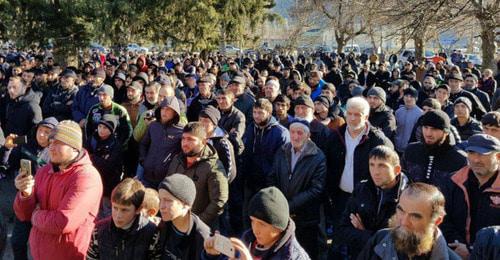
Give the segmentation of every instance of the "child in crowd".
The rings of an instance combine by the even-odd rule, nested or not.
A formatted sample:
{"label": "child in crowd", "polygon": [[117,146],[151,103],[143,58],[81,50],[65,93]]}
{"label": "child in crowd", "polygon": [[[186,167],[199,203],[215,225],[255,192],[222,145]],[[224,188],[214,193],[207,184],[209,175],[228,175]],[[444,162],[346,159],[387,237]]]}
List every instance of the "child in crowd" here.
{"label": "child in crowd", "polygon": [[146,188],[144,200],[142,206],[142,213],[149,218],[149,220],[157,225],[160,223],[161,219],[157,214],[158,214],[160,206],[160,201],[158,192],[154,189],[150,188]]}

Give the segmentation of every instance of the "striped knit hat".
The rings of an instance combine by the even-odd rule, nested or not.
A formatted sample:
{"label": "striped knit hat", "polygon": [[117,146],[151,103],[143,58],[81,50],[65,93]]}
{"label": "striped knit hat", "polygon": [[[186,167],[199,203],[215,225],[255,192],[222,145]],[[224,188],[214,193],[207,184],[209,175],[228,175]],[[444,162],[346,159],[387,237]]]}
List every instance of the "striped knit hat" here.
{"label": "striped knit hat", "polygon": [[70,146],[80,151],[82,148],[82,131],[80,127],[76,122],[69,120],[64,120],[59,123],[53,130],[49,138],[57,140]]}

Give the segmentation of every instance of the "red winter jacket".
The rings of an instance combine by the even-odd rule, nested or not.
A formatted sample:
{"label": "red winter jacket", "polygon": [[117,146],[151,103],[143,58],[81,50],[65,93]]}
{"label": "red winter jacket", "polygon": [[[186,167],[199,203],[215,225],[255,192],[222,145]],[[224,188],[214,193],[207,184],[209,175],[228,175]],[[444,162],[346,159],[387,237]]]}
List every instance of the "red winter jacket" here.
{"label": "red winter jacket", "polygon": [[99,173],[92,165],[86,150],[81,158],[64,170],[55,173],[52,164],[48,164],[38,170],[35,179],[34,193],[29,197],[23,198],[19,192],[14,200],[14,210],[17,217],[22,221],[27,221],[31,220],[33,227],[30,234],[29,241],[31,253],[35,260],[42,259],[64,260],[69,259],[85,259],[94,225],[94,221],[98,211],[103,188]]}

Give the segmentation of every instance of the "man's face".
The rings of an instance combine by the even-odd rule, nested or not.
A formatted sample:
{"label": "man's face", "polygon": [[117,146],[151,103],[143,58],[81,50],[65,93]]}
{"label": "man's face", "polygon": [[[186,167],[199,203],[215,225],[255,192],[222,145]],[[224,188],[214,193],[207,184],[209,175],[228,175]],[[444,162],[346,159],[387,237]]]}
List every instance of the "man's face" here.
{"label": "man's face", "polygon": [[51,132],[51,129],[45,126],[41,125],[37,128],[36,137],[37,143],[42,147],[44,148],[48,146],[49,144],[49,140],[48,138]]}
{"label": "man's face", "polygon": [[304,128],[300,126],[293,126],[295,127],[290,127],[290,138],[292,146],[296,149],[301,149],[304,145],[308,139],[310,135],[308,132],[304,131]]}
{"label": "man's face", "polygon": [[281,234],[281,230],[273,226],[272,225],[252,216],[250,216],[251,221],[251,225],[252,231],[256,238],[258,244],[268,247],[272,246],[274,242],[278,239]]}
{"label": "man's face", "polygon": [[425,143],[428,145],[432,145],[440,143],[445,137],[448,134],[444,131],[430,126],[422,126],[422,132],[424,139]]}
{"label": "man's face", "polygon": [[467,152],[467,157],[469,164],[469,166],[475,174],[484,177],[488,177],[498,169],[498,162],[500,158],[500,153],[491,152],[487,154],[482,154],[474,152]]}
{"label": "man's face", "polygon": [[431,203],[427,197],[413,194],[408,196],[404,191],[397,206],[396,212],[390,220],[390,227],[394,229],[391,232],[397,250],[404,252],[409,255],[418,255],[426,253],[432,250],[432,246],[434,241],[434,232],[436,228],[442,221],[442,217],[440,217],[433,219]]}
{"label": "man's face", "polygon": [[98,136],[102,139],[100,140],[105,140],[110,137],[112,133],[111,132],[109,128],[102,124],[99,124],[97,130],[98,132]]}
{"label": "man's face", "polygon": [[25,84],[30,84],[32,81],[34,77],[34,73],[26,71],[22,73],[22,76],[23,80],[27,83]]}
{"label": "man's face", "polygon": [[106,74],[108,77],[112,77],[113,76],[115,71],[115,67],[111,65],[107,65],[109,66],[106,66],[106,71],[105,69]]}
{"label": "man's face", "polygon": [[58,140],[53,139],[51,140],[50,141],[49,148],[49,152],[51,163],[55,165],[65,164],[72,160],[74,156],[74,148]]}
{"label": "man's face", "polygon": [[274,86],[275,85],[267,83],[264,88],[265,96],[266,98],[270,99],[274,99],[279,93],[279,89],[274,87]]}
{"label": "man's face", "polygon": [[181,148],[185,156],[189,157],[193,157],[199,155],[205,145],[204,140],[190,133],[183,133],[182,136],[181,144]]}
{"label": "man's face", "polygon": [[461,103],[458,103],[454,105],[454,112],[457,117],[464,118],[469,118],[469,116],[470,112],[468,108],[465,104]]}
{"label": "man's face", "polygon": [[472,89],[476,87],[476,81],[471,77],[466,77],[464,80],[464,87],[467,89]]}
{"label": "man's face", "polygon": [[63,76],[62,78],[61,76],[60,82],[61,86],[65,89],[67,89],[73,86],[74,86],[75,79],[73,77]]}
{"label": "man's face", "polygon": [[449,92],[445,89],[440,88],[435,91],[436,97],[436,99],[442,103],[449,99]]}
{"label": "man's face", "polygon": [[186,214],[188,210],[187,206],[182,205],[184,204],[165,189],[159,189],[160,206],[160,210],[161,216],[163,221],[171,221]]}
{"label": "man's face", "polygon": [[369,104],[371,109],[375,109],[379,107],[384,103],[381,99],[376,96],[369,96],[368,95],[367,100]]}
{"label": "man's face", "polygon": [[435,83],[431,78],[427,77],[426,77],[423,82],[423,85],[424,89],[429,90],[430,90],[434,87]]}
{"label": "man's face", "polygon": [[168,107],[162,107],[160,111],[161,119],[161,123],[164,124],[168,123],[169,122],[175,118],[176,113],[172,108]]}
{"label": "man's face", "polygon": [[110,106],[112,102],[112,98],[107,94],[103,92],[99,92],[98,94],[99,102],[103,107],[108,107]]}
{"label": "man's face", "polygon": [[410,107],[412,107],[416,105],[416,100],[413,96],[409,95],[404,95],[404,100],[405,106]]}
{"label": "man's face", "polygon": [[461,87],[462,81],[454,79],[449,79],[448,82],[448,84],[451,90],[454,91],[459,90]]}
{"label": "man's face", "polygon": [[119,78],[115,78],[114,81],[115,86],[118,88],[122,87],[124,84],[124,82]]}
{"label": "man's face", "polygon": [[330,89],[322,89],[321,94],[321,95],[325,95],[326,96],[331,100],[333,100],[335,98],[336,94],[335,92],[330,91]]}
{"label": "man's face", "polygon": [[11,99],[15,99],[25,93],[25,87],[23,87],[19,79],[11,79],[8,84],[8,92]]}
{"label": "man's face", "polygon": [[146,87],[145,90],[145,96],[147,101],[151,104],[156,104],[158,101],[158,93],[154,87]]}
{"label": "man's face", "polygon": [[140,209],[136,209],[134,205],[125,205],[113,202],[112,203],[112,217],[114,225],[119,228],[123,228],[129,225],[135,218],[140,212]]}
{"label": "man's face", "polygon": [[349,128],[353,130],[358,130],[364,127],[366,123],[368,116],[369,115],[363,115],[362,112],[357,109],[353,108],[351,108],[346,111],[346,122]]}
{"label": "man's face", "polygon": [[91,77],[88,79],[92,82],[92,86],[97,87],[101,85],[104,81],[104,78],[99,77],[95,76]]}
{"label": "man's face", "polygon": [[277,115],[281,117],[285,116],[287,114],[289,107],[289,105],[287,103],[283,102],[275,102],[274,105],[274,109]]}
{"label": "man's face", "polygon": [[190,88],[194,88],[196,85],[196,79],[193,77],[190,77],[186,78],[186,85]]}
{"label": "man's face", "polygon": [[198,121],[205,127],[207,133],[213,133],[214,129],[215,131],[216,126],[209,118],[200,116]]}
{"label": "man's face", "polygon": [[198,85],[200,95],[203,97],[209,97],[211,93],[211,84],[207,82],[200,82]]}
{"label": "man's face", "polygon": [[228,85],[230,91],[236,96],[238,96],[243,93],[244,85],[242,84],[236,83],[234,82]]}
{"label": "man's face", "polygon": [[128,87],[127,90],[127,98],[131,101],[137,100],[140,99],[141,93],[142,95],[141,91],[132,87]]}
{"label": "man's face", "polygon": [[321,102],[317,101],[315,101],[314,104],[314,109],[315,113],[321,115],[325,113],[327,114],[328,112],[328,108],[324,106]]}
{"label": "man's face", "polygon": [[498,139],[500,140],[500,127],[499,127],[492,125],[483,125],[483,132],[486,134],[493,136]]}
{"label": "man's face", "polygon": [[381,189],[385,189],[392,188],[396,182],[396,178],[400,173],[401,169],[400,165],[394,166],[387,160],[379,158],[373,157],[369,159],[369,169],[371,177],[375,185]]}
{"label": "man's face", "polygon": [[295,115],[297,117],[304,118],[309,118],[313,113],[313,109],[305,105],[296,105],[294,109]]}
{"label": "man's face", "polygon": [[308,82],[310,87],[314,87],[314,86],[318,85],[320,80],[319,77],[314,77],[310,76]]}
{"label": "man's face", "polygon": [[233,104],[234,100],[234,97],[231,95],[227,95],[219,94],[216,99],[219,109],[223,110],[227,110],[231,108]]}
{"label": "man's face", "polygon": [[256,125],[262,125],[266,124],[268,120],[271,115],[269,112],[263,109],[259,108],[253,108],[253,119]]}

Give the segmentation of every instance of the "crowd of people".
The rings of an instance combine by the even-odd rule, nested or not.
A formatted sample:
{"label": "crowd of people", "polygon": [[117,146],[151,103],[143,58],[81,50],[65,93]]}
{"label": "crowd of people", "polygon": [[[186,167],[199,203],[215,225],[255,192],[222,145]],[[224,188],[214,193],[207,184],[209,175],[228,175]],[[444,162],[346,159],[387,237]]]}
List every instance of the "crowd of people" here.
{"label": "crowd of people", "polygon": [[[18,189],[13,204],[15,216],[10,245],[6,245],[5,219],[0,228],[0,251],[11,245],[14,259],[96,259],[217,259],[234,258],[221,251],[219,235],[226,236],[239,259],[500,259],[500,88],[492,70],[479,71],[471,62],[461,67],[445,60],[413,61],[389,65],[383,58],[364,60],[351,54],[313,53],[295,56],[273,54],[230,57],[218,54],[106,54],[86,61],[79,67],[59,66],[51,55],[21,52],[0,57],[0,178]],[[21,167],[22,159],[31,161],[31,170]]]}

